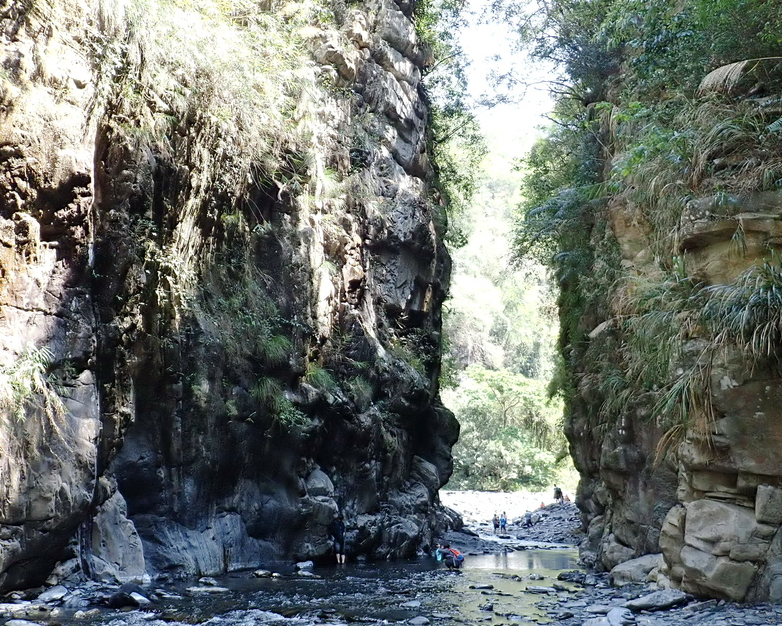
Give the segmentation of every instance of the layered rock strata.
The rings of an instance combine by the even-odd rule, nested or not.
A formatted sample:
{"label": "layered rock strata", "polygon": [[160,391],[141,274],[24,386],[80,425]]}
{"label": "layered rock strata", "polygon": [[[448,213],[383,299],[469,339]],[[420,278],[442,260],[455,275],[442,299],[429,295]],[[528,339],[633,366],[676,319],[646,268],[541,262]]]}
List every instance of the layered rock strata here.
{"label": "layered rock strata", "polygon": [[[651,574],[662,586],[673,586],[697,595],[729,599],[782,601],[781,533],[782,469],[778,461],[782,444],[779,417],[782,387],[775,362],[778,347],[775,333],[765,334],[769,359],[753,358],[751,351],[721,337],[720,349],[714,349],[716,339],[705,331],[703,319],[682,310],[679,323],[691,323],[672,374],[679,377],[690,367],[704,374],[694,382],[702,386],[677,403],[691,402],[689,419],[673,426],[653,419],[662,395],[653,388],[632,397],[622,408],[617,422],[595,427],[601,399],[595,392],[594,374],[583,361],[575,377],[582,382],[568,422],[568,435],[581,479],[578,498],[587,535],[583,548],[585,559],[601,568],[621,572],[617,565],[645,554],[661,553],[664,563]],[[639,208],[623,198],[614,198],[597,210],[604,218],[605,229],[593,228],[592,242],[611,240],[619,251],[621,271],[638,278],[660,280],[660,265],[653,252],[653,238],[667,242],[681,274],[699,297],[711,296],[720,289],[737,285],[749,270],[777,260],[782,222],[782,196],[781,192],[711,193],[706,189],[689,200],[674,234],[656,233]],[[617,351],[628,341],[616,320],[622,313],[621,293],[600,312],[589,310],[581,320],[590,344],[613,341]],[[737,168],[757,157],[750,148],[724,157],[715,153],[710,167],[716,177],[726,170],[725,157]],[[757,310],[774,316],[776,302],[773,290],[761,277],[746,291],[769,297]],[[747,105],[751,114],[762,120],[768,107],[779,107],[777,98],[769,97]],[[760,318],[747,334],[769,332]]]}
{"label": "layered rock strata", "polygon": [[[458,425],[438,399],[441,304],[448,286],[449,262],[429,184],[433,173],[427,157],[427,103],[420,77],[429,57],[412,27],[410,1],[374,0],[351,8],[337,1],[319,8],[314,22],[290,31],[305,51],[300,66],[273,78],[289,82],[288,111],[236,108],[265,90],[230,92],[228,81],[241,56],[228,56],[212,84],[174,76],[175,88],[148,78],[166,40],[138,30],[138,6],[87,1],[7,6],[2,13],[2,106],[0,110],[0,352],[3,368],[3,419],[0,425],[0,590],[40,584],[55,570],[56,577],[77,572],[105,580],[135,580],[158,574],[204,575],[257,566],[270,558],[323,558],[329,550],[326,528],[339,509],[347,518],[349,551],[375,557],[413,555],[446,520],[436,492],[448,480]],[[305,4],[273,5],[263,16],[231,14],[229,28],[243,29],[273,20],[257,37],[271,35],[299,18]],[[280,118],[290,133],[257,139]],[[195,29],[196,19],[183,8],[178,27]],[[211,54],[226,42],[207,40]]]}

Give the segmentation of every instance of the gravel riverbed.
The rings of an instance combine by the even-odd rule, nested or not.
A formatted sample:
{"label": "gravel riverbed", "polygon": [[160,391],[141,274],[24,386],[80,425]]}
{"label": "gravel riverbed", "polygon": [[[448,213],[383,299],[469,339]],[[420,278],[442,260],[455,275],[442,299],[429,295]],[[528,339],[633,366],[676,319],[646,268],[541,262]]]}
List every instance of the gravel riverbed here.
{"label": "gravel riverbed", "polygon": [[[582,568],[552,573],[533,567],[527,575],[512,574],[509,578],[519,583],[518,595],[537,594],[539,599],[533,604],[544,616],[520,616],[497,610],[489,603],[483,607],[487,612],[484,622],[496,624],[558,623],[567,626],[660,626],[666,625],[729,626],[782,625],[782,606],[764,603],[744,604],[712,599],[699,599],[677,590],[661,590],[654,583],[614,586],[608,573],[589,572]],[[496,494],[489,492],[441,492],[442,503],[461,513],[466,527],[460,532],[449,533],[443,538],[456,546],[461,546],[468,556],[465,565],[465,575],[469,572],[471,556],[491,554],[530,554],[548,551],[575,550],[583,535],[578,510],[573,503],[552,504],[545,494]],[[505,534],[496,535],[489,520],[497,510],[507,512],[510,523]],[[525,511],[536,513],[533,527],[523,525]],[[494,571],[495,578],[504,579],[509,575]]]}
{"label": "gravel riverbed", "polygon": [[374,562],[353,559],[346,565],[292,567],[290,563],[251,572],[238,572],[216,579],[206,578],[190,581],[158,581],[147,586],[119,586],[73,580],[54,587],[11,594],[0,603],[0,616],[7,626],[54,626],[62,623],[116,626],[258,626],[346,626],[359,623],[366,626],[511,625],[558,624],[566,626],[782,626],[782,606],[762,604],[748,605],[715,600],[700,600],[674,590],[660,590],[644,583],[613,587],[608,574],[589,572],[579,566],[576,545],[581,536],[578,512],[572,503],[540,505],[539,498],[530,499],[538,518],[530,529],[521,523],[525,509],[514,494],[498,508],[507,512],[511,522],[505,534],[495,535],[489,521],[496,505],[488,506],[481,496],[461,494],[469,503],[482,502],[485,508],[465,517],[468,523],[463,530],[440,537],[466,554],[465,566],[457,572],[448,571],[429,554],[411,560]]}

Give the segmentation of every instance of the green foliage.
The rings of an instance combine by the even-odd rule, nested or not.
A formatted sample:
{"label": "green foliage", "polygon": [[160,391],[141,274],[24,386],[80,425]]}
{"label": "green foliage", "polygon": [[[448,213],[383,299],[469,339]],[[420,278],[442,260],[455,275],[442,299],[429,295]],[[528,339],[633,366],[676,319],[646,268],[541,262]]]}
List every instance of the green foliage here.
{"label": "green foliage", "polygon": [[287,398],[282,384],[279,380],[269,377],[260,377],[251,388],[251,394],[258,403],[265,407],[271,416],[274,424],[286,432],[303,426],[309,421],[306,415],[300,410]]}
{"label": "green foliage", "polygon": [[466,210],[475,192],[481,172],[481,162],[486,151],[484,140],[478,123],[467,99],[467,85],[465,73],[465,57],[455,38],[455,34],[462,25],[461,12],[466,4],[465,0],[421,0],[415,4],[414,20],[418,36],[432,58],[430,66],[425,70],[424,83],[430,101],[429,132],[429,149],[435,170],[434,186],[438,193],[433,202],[438,213],[440,231],[445,234],[448,242],[456,247],[466,242],[463,233],[453,226],[453,221]]}
{"label": "green foliage", "polygon": [[779,357],[779,350],[782,345],[782,266],[777,258],[773,257],[760,265],[751,267],[740,275],[732,284],[710,286],[703,289],[703,304],[701,310],[701,322],[708,330],[715,343],[729,343],[740,348],[750,365],[754,366]]}
{"label": "green foliage", "polygon": [[304,378],[305,381],[316,388],[324,391],[331,392],[336,391],[337,385],[332,375],[328,370],[313,363],[310,363],[307,368]]}
{"label": "green foliage", "polygon": [[266,279],[258,270],[253,269],[251,260],[228,254],[225,264],[216,264],[206,281],[203,308],[211,323],[209,330],[214,337],[223,347],[231,363],[239,364],[249,359],[266,368],[280,367],[289,361],[293,348],[292,340],[284,333],[284,326],[276,304],[265,287]]}
{"label": "green foliage", "polygon": [[484,172],[472,202],[458,224],[469,237],[466,245],[451,251],[454,267],[450,292],[444,316],[444,361],[440,379],[442,384],[458,385],[458,372],[471,364],[481,364],[489,368],[505,368],[528,377],[544,379],[550,376],[556,335],[556,317],[554,297],[543,266],[533,261],[526,261],[513,268],[507,267],[510,252],[508,232],[513,229],[513,206],[518,200],[520,172],[506,167],[514,156],[516,147],[506,143],[507,137],[489,133],[487,137],[492,153],[485,159]]}
{"label": "green foliage", "polygon": [[364,411],[368,409],[374,396],[374,386],[362,376],[356,376],[349,379],[346,384],[346,390],[350,398],[355,404],[359,411]]}
{"label": "green foliage", "polygon": [[[777,277],[773,262],[754,268],[727,285],[705,287],[686,274],[675,235],[688,211],[709,198],[708,211],[716,219],[736,219],[735,252],[742,255],[746,247],[739,212],[748,193],[782,188],[778,117],[750,98],[738,101],[717,94],[703,95],[695,91],[708,71],[734,61],[779,54],[782,14],[774,4],[757,0],[629,0],[558,0],[528,4],[510,0],[498,0],[493,4],[518,25],[521,39],[538,57],[556,62],[566,76],[553,87],[560,97],[547,136],[536,144],[524,164],[527,175],[515,241],[516,257],[538,259],[553,269],[560,285],[560,358],[555,383],[568,402],[587,391],[589,406],[583,406],[595,428],[606,428],[642,404],[657,423],[670,428],[667,443],[693,424],[705,432],[713,414],[709,399],[712,369],[731,351],[739,350],[751,366],[763,366],[776,359]],[[633,218],[635,244],[652,252],[641,262],[626,251],[624,261],[610,224],[609,207]]]}
{"label": "green foliage", "polygon": [[[672,0],[632,0],[613,3],[600,32],[600,39],[615,47],[622,47],[629,60],[630,75],[624,79],[630,89],[651,95],[662,90],[688,91],[694,89],[706,72],[713,68],[738,60],[776,55],[779,51],[782,14],[777,6],[763,0],[693,0],[683,3]],[[637,19],[642,14],[644,19]]]}
{"label": "green foliage", "polygon": [[11,364],[0,367],[0,408],[20,422],[25,420],[30,408],[42,411],[52,421],[64,415],[65,407],[55,385],[47,372],[53,360],[53,354],[47,347],[35,348],[31,346],[24,350]]}
{"label": "green foliage", "polygon": [[557,461],[566,455],[564,438],[561,432],[561,406],[546,400],[545,383],[529,379],[506,370],[491,370],[476,365],[470,367],[463,373],[458,390],[445,390],[442,398],[454,411],[462,427],[459,441],[454,449],[454,473],[450,484],[458,488],[513,490],[523,487],[543,487],[550,483],[557,471]]}

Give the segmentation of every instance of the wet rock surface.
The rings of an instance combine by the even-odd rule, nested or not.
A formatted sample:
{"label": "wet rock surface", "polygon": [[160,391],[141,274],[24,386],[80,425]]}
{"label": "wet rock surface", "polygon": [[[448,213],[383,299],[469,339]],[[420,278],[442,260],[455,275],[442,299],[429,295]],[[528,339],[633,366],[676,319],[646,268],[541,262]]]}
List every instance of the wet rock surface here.
{"label": "wet rock surface", "polygon": [[578,538],[577,522],[572,519],[573,505],[554,505],[541,512],[541,520],[525,535],[510,526],[508,538],[487,534],[479,527],[441,536],[468,554],[463,570],[454,573],[443,568],[429,555],[406,561],[376,562],[359,561],[339,566],[316,566],[302,570],[293,564],[267,563],[268,569],[243,572],[218,578],[204,577],[194,581],[148,585],[66,584],[9,595],[0,606],[0,617],[8,619],[7,624],[84,623],[128,626],[207,623],[217,625],[274,624],[296,626],[321,624],[334,626],[358,622],[366,624],[536,624],[555,623],[570,626],[667,626],[672,625],[747,626],[782,623],[782,606],[764,604],[748,605],[712,600],[703,601],[677,590],[661,590],[649,583],[631,583],[615,588],[608,573],[591,573],[578,567],[576,545],[540,540],[565,534]]}

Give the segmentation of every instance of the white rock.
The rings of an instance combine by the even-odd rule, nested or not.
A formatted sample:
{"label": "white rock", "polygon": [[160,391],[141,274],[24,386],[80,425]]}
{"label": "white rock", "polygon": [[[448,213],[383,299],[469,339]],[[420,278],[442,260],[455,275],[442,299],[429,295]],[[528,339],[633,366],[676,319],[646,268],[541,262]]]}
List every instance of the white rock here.
{"label": "white rock", "polygon": [[60,584],[45,591],[38,596],[38,601],[45,602],[50,602],[60,600],[68,594],[68,589]]}
{"label": "white rock", "polygon": [[134,599],[140,605],[138,606],[143,606],[151,604],[151,600],[141,594],[135,592],[131,592],[130,597]]}

